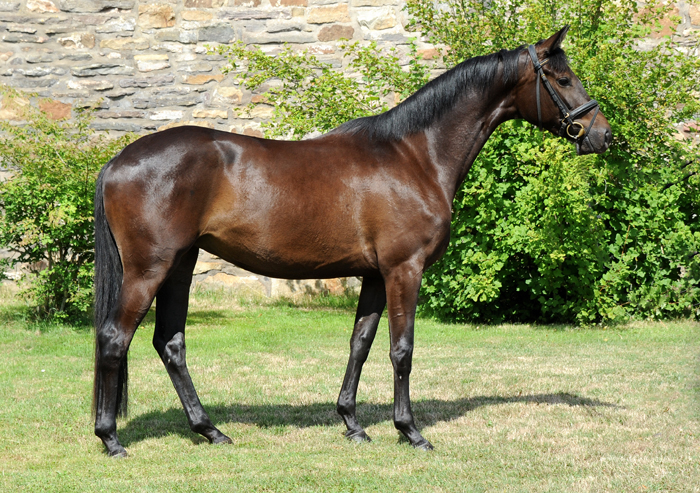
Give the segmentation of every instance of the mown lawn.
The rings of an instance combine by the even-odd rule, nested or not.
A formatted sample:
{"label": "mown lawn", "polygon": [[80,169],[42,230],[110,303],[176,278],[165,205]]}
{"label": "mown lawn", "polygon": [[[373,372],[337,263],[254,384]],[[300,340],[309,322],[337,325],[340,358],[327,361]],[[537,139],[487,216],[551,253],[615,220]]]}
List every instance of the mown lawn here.
{"label": "mown lawn", "polygon": [[22,321],[18,303],[4,292],[0,308],[0,491],[343,491],[700,491],[700,325],[694,322],[640,323],[617,329],[581,329],[566,327],[507,325],[481,327],[418,321],[411,392],[418,426],[436,448],[432,454],[414,450],[396,433],[392,421],[392,379],[386,322],[381,327],[360,383],[358,415],[374,442],[360,445],[344,440],[342,422],[335,412],[335,402],[346,364],[353,314],[349,310],[260,305],[236,306],[225,298],[202,295],[193,303],[186,336],[190,371],[206,409],[218,427],[235,441],[233,446],[212,446],[189,430],[179,400],[151,344],[154,320],[150,315],[137,333],[130,350],[130,416],[119,421],[119,434],[131,457],[120,461],[104,456],[102,443],[93,435],[90,408],[92,377],[93,337],[91,331],[56,327],[36,329]]}

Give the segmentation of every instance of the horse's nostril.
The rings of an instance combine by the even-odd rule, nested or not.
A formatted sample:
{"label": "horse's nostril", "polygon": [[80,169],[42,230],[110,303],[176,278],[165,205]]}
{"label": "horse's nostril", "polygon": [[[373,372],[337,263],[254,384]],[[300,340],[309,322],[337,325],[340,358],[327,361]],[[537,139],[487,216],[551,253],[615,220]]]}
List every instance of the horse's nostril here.
{"label": "horse's nostril", "polygon": [[606,129],[604,139],[605,137],[605,143],[608,145],[610,145],[612,140],[612,134],[610,130],[611,129]]}

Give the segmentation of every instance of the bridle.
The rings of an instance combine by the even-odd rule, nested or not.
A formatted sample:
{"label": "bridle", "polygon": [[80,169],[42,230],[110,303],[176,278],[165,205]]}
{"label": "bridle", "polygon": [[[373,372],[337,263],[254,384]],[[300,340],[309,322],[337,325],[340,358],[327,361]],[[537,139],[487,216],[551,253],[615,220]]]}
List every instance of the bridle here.
{"label": "bridle", "polygon": [[[599,103],[595,100],[591,100],[573,110],[569,110],[567,105],[552,86],[543,71],[542,66],[546,64],[550,59],[546,59],[540,63],[533,45],[529,45],[528,51],[538,77],[542,82],[563,117],[560,125],[559,136],[566,136],[578,142],[587,137],[594,123],[599,111]],[[540,84],[536,84],[536,93],[538,120],[538,127],[542,128],[541,121]],[[576,119],[589,112],[595,107],[595,112],[587,128]]]}

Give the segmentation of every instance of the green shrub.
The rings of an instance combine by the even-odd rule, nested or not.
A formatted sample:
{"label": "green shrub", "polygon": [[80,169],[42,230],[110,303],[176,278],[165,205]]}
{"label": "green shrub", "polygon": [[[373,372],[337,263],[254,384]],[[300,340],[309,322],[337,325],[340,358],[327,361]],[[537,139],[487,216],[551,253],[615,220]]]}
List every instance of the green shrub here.
{"label": "green shrub", "polygon": [[604,155],[577,157],[570,145],[549,134],[542,135],[530,126],[513,121],[500,127],[485,146],[456,198],[452,245],[442,260],[430,270],[424,281],[425,310],[438,316],[460,320],[526,320],[590,322],[620,320],[635,317],[700,316],[700,230],[697,215],[700,211],[698,175],[698,148],[677,140],[675,125],[700,114],[700,59],[687,55],[669,39],[645,52],[637,44],[670,9],[662,6],[640,11],[635,1],[606,2],[597,0],[551,2],[514,0],[425,2],[409,0],[412,25],[424,29],[432,42],[451,47],[445,54],[445,64],[452,65],[466,58],[544,38],[566,23],[572,26],[565,42],[571,65],[610,122],[614,136],[613,146]]}
{"label": "green shrub", "polygon": [[[668,38],[647,52],[638,48],[638,40],[648,35],[669,7],[655,7],[640,12],[635,1],[563,0],[555,4],[548,0],[449,0],[438,2],[408,0],[412,28],[420,29],[436,46],[448,46],[443,59],[448,68],[465,59],[545,38],[566,24],[572,25],[565,43],[571,65],[610,122],[615,137],[611,149],[599,156],[576,156],[570,144],[519,121],[505,123],[491,136],[455,198],[451,245],[444,257],[424,275],[421,311],[438,317],[458,321],[528,321],[588,323],[700,315],[700,185],[698,174],[700,152],[691,143],[677,139],[675,125],[700,115],[700,59],[687,55]],[[246,85],[253,90],[274,79],[281,83],[268,89],[268,102],[275,104],[275,114],[266,135],[299,137],[313,130],[327,131],[346,120],[386,109],[381,101],[393,92],[403,96],[421,86],[427,71],[411,45],[409,70],[400,75],[397,53],[383,54],[373,45],[366,47],[345,44],[345,57],[362,78],[338,71],[306,54],[286,50],[278,59],[241,46],[219,50],[231,57],[231,70],[239,70]]]}
{"label": "green shrub", "polygon": [[7,87],[1,88],[4,108],[13,108],[22,124],[0,123],[0,152],[3,167],[11,171],[11,177],[0,184],[0,246],[9,250],[14,256],[4,264],[28,264],[31,271],[25,282],[24,294],[29,301],[37,318],[71,322],[76,322],[85,318],[91,308],[94,256],[93,206],[96,175],[99,170],[131,137],[111,140],[95,135],[89,126],[90,112],[78,112],[73,122],[53,120],[32,105],[26,97]]}
{"label": "green shrub", "polygon": [[269,56],[257,47],[251,48],[240,42],[230,45],[217,47],[216,52],[227,56],[230,64],[223,69],[224,73],[233,71],[239,74],[239,82],[253,92],[271,80],[279,80],[280,84],[267,87],[263,101],[249,105],[248,111],[260,104],[268,104],[274,107],[272,118],[262,124],[266,137],[288,137],[299,139],[312,132],[330,130],[352,119],[372,115],[389,109],[387,99],[395,94],[397,98],[405,98],[414,92],[428,81],[429,69],[417,61],[415,44],[410,46],[411,59],[408,70],[404,71],[399,64],[400,54],[396,48],[381,51],[374,41],[367,46],[356,43],[341,43],[340,47],[348,64],[348,70],[361,72],[361,77],[349,76],[329,63],[322,62],[307,51],[298,52],[288,46],[277,56]]}

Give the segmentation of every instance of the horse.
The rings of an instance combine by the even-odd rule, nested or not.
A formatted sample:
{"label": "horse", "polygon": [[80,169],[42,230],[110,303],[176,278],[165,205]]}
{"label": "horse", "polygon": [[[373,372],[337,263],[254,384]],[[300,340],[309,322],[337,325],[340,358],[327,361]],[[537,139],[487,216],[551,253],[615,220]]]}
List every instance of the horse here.
{"label": "horse", "polygon": [[[352,120],[317,138],[299,141],[268,140],[200,127],[182,126],[144,136],[124,148],[102,168],[95,188],[95,370],[93,404],[95,431],[110,456],[127,456],[116,432],[116,417],[126,414],[128,398],[127,352],[135,331],[156,298],[153,345],[164,364],[184,408],[190,428],[216,445],[233,441],[214,426],[200,402],[186,366],[185,328],[191,280],[200,248],[255,274],[286,279],[362,277],[362,284],[351,338],[349,359],[336,406],[346,426],[345,437],[360,442],[371,441],[355,416],[358,382],[385,307],[388,313],[394,384],[393,422],[414,448],[430,450],[434,447],[416,428],[409,395],[416,307],[423,272],[443,255],[449,243],[452,199],[485,142],[500,123],[521,118],[574,143],[579,154],[605,152],[612,140],[611,128],[570,67],[561,45],[569,26],[534,45],[468,59],[430,82],[400,104],[379,115]],[[541,86],[551,97],[540,97]]]}

